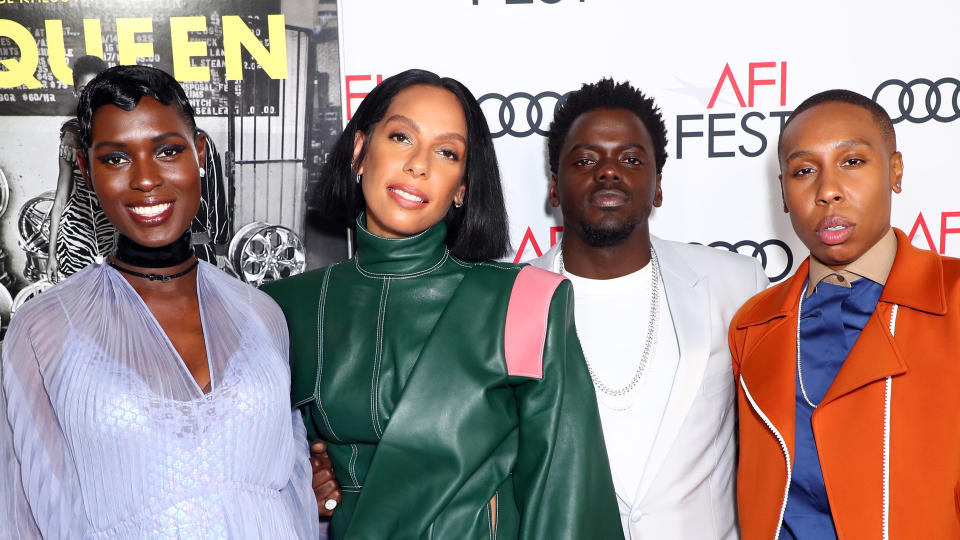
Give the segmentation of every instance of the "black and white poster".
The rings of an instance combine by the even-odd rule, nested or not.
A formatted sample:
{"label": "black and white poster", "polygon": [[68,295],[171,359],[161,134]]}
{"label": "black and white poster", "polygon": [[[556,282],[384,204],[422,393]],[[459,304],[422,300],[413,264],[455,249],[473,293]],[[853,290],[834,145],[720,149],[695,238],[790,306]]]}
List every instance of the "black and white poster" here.
{"label": "black and white poster", "polygon": [[197,255],[252,285],[319,267],[346,255],[343,231],[319,231],[308,220],[307,196],[342,126],[337,2],[277,0],[69,0],[54,1],[0,0],[0,124],[4,138],[0,150],[0,316],[6,324],[13,309],[109,250],[113,233],[75,167],[71,134],[77,98],[74,84],[105,66],[134,63],[153,66],[171,73],[182,85],[197,113],[197,125],[207,137],[209,152],[201,206],[191,230]]}

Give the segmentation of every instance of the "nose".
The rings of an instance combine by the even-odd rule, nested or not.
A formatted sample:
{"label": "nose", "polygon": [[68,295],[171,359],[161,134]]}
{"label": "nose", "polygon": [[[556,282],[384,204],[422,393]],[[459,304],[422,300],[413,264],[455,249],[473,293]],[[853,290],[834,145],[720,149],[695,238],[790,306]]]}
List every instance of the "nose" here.
{"label": "nose", "polygon": [[132,189],[148,193],[163,184],[162,176],[156,166],[154,166],[152,159],[147,158],[145,159],[135,159],[132,164],[130,185]]}
{"label": "nose", "polygon": [[826,170],[820,173],[818,180],[818,185],[816,195],[816,204],[821,205],[827,205],[839,203],[843,201],[844,197],[840,180],[832,171]]}
{"label": "nose", "polygon": [[617,160],[613,158],[610,158],[601,160],[596,170],[596,180],[602,182],[619,182],[621,179]]}
{"label": "nose", "polygon": [[414,150],[410,155],[404,166],[404,171],[414,177],[426,177],[429,173],[429,166],[428,149],[422,149]]}

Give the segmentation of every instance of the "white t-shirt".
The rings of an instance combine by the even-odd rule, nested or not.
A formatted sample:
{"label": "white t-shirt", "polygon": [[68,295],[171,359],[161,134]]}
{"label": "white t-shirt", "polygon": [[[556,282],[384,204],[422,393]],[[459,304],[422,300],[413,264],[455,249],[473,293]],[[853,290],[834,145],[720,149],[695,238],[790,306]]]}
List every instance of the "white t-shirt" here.
{"label": "white t-shirt", "polygon": [[[661,278],[658,282],[660,299],[659,308],[658,341],[639,382],[626,396],[610,396],[597,389],[598,406],[608,455],[622,519],[626,524],[673,386],[679,360],[678,344]],[[604,280],[589,279],[564,273],[573,285],[575,296],[575,321],[579,338],[587,361],[601,381],[609,388],[618,389],[627,385],[632,379],[640,362],[648,332],[650,313],[652,265],[648,264],[639,270],[622,277]]]}

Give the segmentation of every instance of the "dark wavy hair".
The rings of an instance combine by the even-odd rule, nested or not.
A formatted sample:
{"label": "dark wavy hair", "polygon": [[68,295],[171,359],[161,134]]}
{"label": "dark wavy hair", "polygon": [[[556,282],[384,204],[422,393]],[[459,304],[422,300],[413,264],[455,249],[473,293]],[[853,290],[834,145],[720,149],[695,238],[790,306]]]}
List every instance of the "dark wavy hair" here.
{"label": "dark wavy hair", "polygon": [[85,152],[89,149],[91,139],[93,116],[98,109],[105,105],[114,105],[125,111],[132,111],[138,104],[141,98],[148,95],[164,105],[173,105],[191,128],[196,132],[195,113],[180,84],[168,73],[152,67],[136,65],[111,67],[99,73],[86,87],[80,97],[77,107],[77,116],[80,126],[80,149]]}
{"label": "dark wavy hair", "polygon": [[568,94],[558,108],[550,125],[547,142],[550,171],[554,173],[558,172],[560,151],[573,122],[583,114],[596,109],[624,109],[633,112],[643,123],[651,137],[657,173],[660,174],[668,156],[666,151],[667,133],[660,109],[653,100],[627,82],[616,83],[609,77],[592,84],[583,84],[581,88]]}
{"label": "dark wavy hair", "polygon": [[[501,258],[507,253],[509,246],[507,219],[498,165],[488,125],[479,104],[469,90],[457,80],[419,69],[411,69],[385,79],[365,97],[337,141],[326,164],[322,168],[318,184],[310,196],[311,220],[322,222],[334,222],[350,227],[366,206],[361,187],[355,180],[358,168],[366,153],[375,125],[382,120],[394,97],[404,89],[418,84],[445,89],[454,95],[462,106],[467,126],[467,147],[465,169],[462,181],[466,187],[466,194],[462,208],[450,208],[444,219],[448,230],[445,242],[454,256],[467,261],[479,261]],[[365,141],[357,160],[353,159],[355,135],[359,132],[365,135]]]}

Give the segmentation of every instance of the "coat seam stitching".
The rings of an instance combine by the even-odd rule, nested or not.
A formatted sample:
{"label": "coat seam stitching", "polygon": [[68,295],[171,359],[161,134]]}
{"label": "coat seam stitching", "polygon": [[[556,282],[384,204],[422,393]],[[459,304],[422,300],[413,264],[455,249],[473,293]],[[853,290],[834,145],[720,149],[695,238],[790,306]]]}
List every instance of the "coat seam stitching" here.
{"label": "coat seam stitching", "polygon": [[326,298],[330,276],[334,267],[342,263],[338,263],[329,267],[324,274],[324,278],[322,283],[320,303],[318,307],[317,340],[317,372],[314,390],[314,400],[324,422],[332,437],[339,442],[343,442],[333,428],[328,416],[323,406],[319,390],[321,382],[323,369],[323,324]]}

